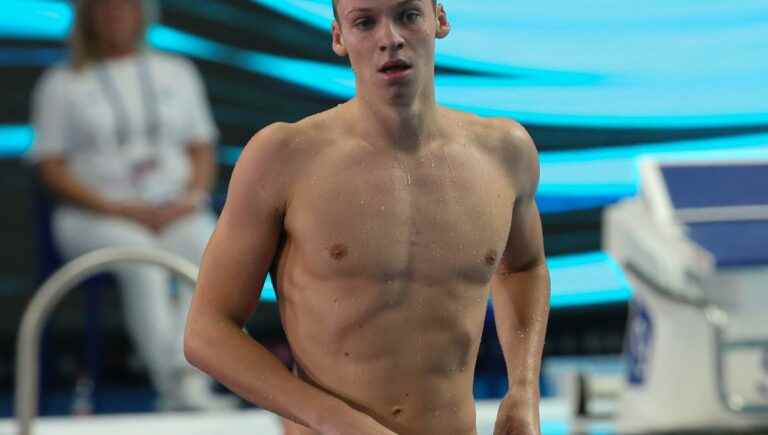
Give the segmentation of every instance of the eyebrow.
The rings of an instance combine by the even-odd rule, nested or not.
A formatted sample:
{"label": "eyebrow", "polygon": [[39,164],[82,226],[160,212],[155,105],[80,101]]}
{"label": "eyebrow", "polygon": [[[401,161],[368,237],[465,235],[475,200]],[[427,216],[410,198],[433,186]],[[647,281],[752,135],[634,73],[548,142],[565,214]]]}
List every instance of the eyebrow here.
{"label": "eyebrow", "polygon": [[[408,4],[415,3],[421,4],[421,0],[402,0],[396,4],[394,8],[402,7]],[[348,16],[355,12],[369,12],[373,10],[373,8],[369,8],[363,7],[365,8],[355,8],[347,12],[348,13],[344,14]]]}

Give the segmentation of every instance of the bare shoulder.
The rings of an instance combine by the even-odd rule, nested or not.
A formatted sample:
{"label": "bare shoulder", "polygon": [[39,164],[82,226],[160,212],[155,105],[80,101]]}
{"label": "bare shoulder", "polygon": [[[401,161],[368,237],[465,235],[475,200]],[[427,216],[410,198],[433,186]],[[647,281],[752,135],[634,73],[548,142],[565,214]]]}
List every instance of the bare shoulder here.
{"label": "bare shoulder", "polygon": [[518,195],[530,198],[534,196],[538,186],[540,173],[538,150],[533,140],[527,131],[519,122],[506,118],[494,118],[487,121],[492,124],[493,138],[492,144],[495,148],[499,159],[516,175],[515,180],[518,191]]}
{"label": "bare shoulder", "polygon": [[[536,148],[531,137],[521,124],[509,118],[484,118],[471,113],[445,109],[443,115],[451,120],[463,130],[471,134],[476,141],[477,145],[486,147],[493,151],[504,153],[514,153],[518,156],[532,153],[536,155]],[[514,157],[511,154],[507,157]]]}
{"label": "bare shoulder", "polygon": [[254,135],[245,146],[234,168],[229,184],[226,202],[222,214],[222,221],[227,222],[231,220],[240,223],[248,221],[254,215],[260,211],[259,204],[277,213],[281,213],[287,200],[288,184],[279,169],[289,160],[286,151],[286,144],[290,143],[293,133],[290,124],[276,123],[263,128]]}
{"label": "bare shoulder", "polygon": [[285,204],[289,199],[292,188],[310,165],[313,160],[329,141],[327,137],[333,134],[333,115],[331,110],[310,116],[294,123],[279,122],[268,125],[257,132],[246,145],[235,167],[230,185],[230,191],[239,189],[244,190],[257,191]]}
{"label": "bare shoulder", "polygon": [[515,184],[521,188],[521,194],[532,194],[538,184],[539,172],[538,152],[533,140],[527,131],[520,123],[508,118],[485,118],[470,113],[448,110],[445,115],[455,120],[455,124],[461,126],[463,131],[470,136],[470,140],[474,145],[490,155],[496,161],[504,165],[515,178]]}
{"label": "bare shoulder", "polygon": [[253,170],[259,173],[269,173],[273,171],[269,168],[274,168],[279,166],[288,160],[289,145],[294,141],[294,137],[298,134],[297,130],[294,125],[286,123],[278,122],[269,125],[263,128],[253,135],[246,145],[236,165],[235,170]]}
{"label": "bare shoulder", "polygon": [[329,127],[333,125],[331,111],[326,111],[305,118],[294,123],[279,122],[268,125],[256,133],[248,142],[238,163],[246,166],[255,165],[259,166],[268,165],[286,175],[290,174],[290,170],[302,166],[312,155],[312,150],[320,148],[324,142],[324,138],[329,132]]}

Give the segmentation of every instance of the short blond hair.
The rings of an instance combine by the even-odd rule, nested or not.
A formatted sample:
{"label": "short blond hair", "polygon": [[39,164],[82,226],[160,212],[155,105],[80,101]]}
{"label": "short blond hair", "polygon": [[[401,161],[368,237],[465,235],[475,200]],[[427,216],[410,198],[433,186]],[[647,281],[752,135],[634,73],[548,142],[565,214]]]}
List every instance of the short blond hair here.
{"label": "short blond hair", "polygon": [[[72,68],[79,70],[91,63],[101,58],[97,36],[93,28],[93,12],[95,4],[101,0],[79,0],[77,2],[73,27],[69,38],[70,60]],[[142,13],[142,23],[135,42],[136,46],[143,45],[147,29],[158,19],[158,9],[156,3],[152,0],[133,0],[139,3]]]}

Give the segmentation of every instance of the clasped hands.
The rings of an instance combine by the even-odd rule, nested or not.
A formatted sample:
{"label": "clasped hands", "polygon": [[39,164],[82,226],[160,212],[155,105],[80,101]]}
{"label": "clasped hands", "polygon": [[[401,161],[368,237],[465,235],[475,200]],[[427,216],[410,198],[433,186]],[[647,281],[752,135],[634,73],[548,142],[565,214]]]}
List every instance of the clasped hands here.
{"label": "clasped hands", "polygon": [[196,211],[200,205],[199,197],[188,195],[179,199],[160,205],[155,205],[144,202],[123,202],[111,204],[107,210],[107,214],[131,220],[155,232],[160,232],[172,223],[181,218]]}

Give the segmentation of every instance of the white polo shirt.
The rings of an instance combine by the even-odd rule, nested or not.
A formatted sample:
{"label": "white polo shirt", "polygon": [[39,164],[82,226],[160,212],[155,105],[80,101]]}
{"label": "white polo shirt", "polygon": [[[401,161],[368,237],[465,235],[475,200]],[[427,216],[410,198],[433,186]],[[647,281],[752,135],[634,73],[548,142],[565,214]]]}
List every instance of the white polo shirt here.
{"label": "white polo shirt", "polygon": [[64,157],[73,176],[86,186],[110,200],[118,201],[136,199],[157,203],[167,201],[183,193],[192,172],[186,148],[191,145],[215,143],[218,133],[212,119],[200,76],[192,63],[186,59],[150,51],[145,51],[135,55],[96,63],[77,72],[68,66],[58,66],[46,71],[35,89],[33,103],[34,144],[27,157],[36,162],[53,157]]}

